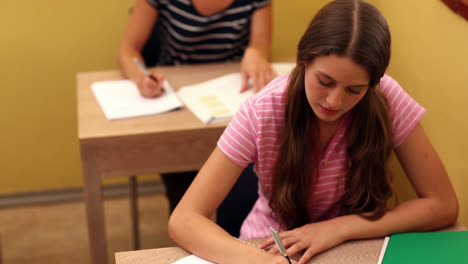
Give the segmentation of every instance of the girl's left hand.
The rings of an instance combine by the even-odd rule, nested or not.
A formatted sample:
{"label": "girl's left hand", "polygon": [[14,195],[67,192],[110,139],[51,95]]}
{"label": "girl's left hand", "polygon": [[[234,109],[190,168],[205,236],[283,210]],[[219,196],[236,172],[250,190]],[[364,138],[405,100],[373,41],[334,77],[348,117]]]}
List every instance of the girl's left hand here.
{"label": "girl's left hand", "polygon": [[258,49],[254,47],[248,47],[245,51],[241,63],[242,85],[240,92],[244,92],[248,89],[248,85],[249,77],[252,81],[252,86],[255,93],[259,91],[274,78],[275,78],[277,74],[272,68],[269,62],[265,56]]}
{"label": "girl's left hand", "polygon": [[[345,238],[340,229],[335,222],[330,220],[326,221],[308,224],[298,228],[280,233],[281,238],[289,256],[293,256],[301,251],[305,250],[305,252],[298,261],[299,264],[304,264],[313,256],[317,254],[333,247],[345,241]],[[273,238],[268,238],[258,247],[262,248],[266,248],[273,245],[273,246],[268,252],[273,253],[277,253],[278,249],[274,242]]]}

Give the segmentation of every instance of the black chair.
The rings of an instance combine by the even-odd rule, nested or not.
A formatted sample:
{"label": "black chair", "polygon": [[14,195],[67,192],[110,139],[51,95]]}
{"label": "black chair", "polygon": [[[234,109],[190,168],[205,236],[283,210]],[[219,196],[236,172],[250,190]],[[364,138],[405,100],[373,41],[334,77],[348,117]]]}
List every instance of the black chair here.
{"label": "black chair", "polygon": [[253,169],[253,164],[250,164],[242,173],[233,188],[222,203],[217,210],[217,216],[216,220],[218,225],[224,229],[234,237],[239,237],[240,229],[243,222],[249,213],[258,198],[258,179]]}
{"label": "black chair", "polygon": [[160,24],[156,23],[146,43],[143,48],[142,52],[142,56],[145,60],[146,66],[151,67],[158,65],[159,58],[161,50],[161,39],[158,28],[160,28]]}

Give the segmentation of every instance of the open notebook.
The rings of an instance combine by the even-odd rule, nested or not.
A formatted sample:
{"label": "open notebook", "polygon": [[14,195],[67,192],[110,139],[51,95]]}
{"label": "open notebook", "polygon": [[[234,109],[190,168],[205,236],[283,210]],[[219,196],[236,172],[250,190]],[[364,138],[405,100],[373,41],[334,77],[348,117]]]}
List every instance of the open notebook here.
{"label": "open notebook", "polygon": [[145,98],[141,96],[135,83],[129,80],[121,80],[117,81],[105,81],[95,82],[90,86],[107,119],[111,120],[162,113],[182,107],[182,104],[167,81],[166,79],[163,85],[165,91],[162,96],[155,98]]}
{"label": "open notebook", "polygon": [[194,255],[190,255],[188,256],[183,258],[178,260],[178,261],[172,263],[175,264],[214,264],[214,263],[203,259]]}
{"label": "open notebook", "polygon": [[[215,263],[206,260],[195,255],[189,255],[189,256],[182,258],[172,263],[173,264],[213,264]],[[256,247],[258,247],[257,246],[246,241],[240,240],[238,238],[234,238],[236,239],[251,246]]]}
{"label": "open notebook", "polygon": [[[183,102],[193,113],[197,117],[204,123],[223,122],[230,121],[233,116],[238,110],[244,101],[248,98],[253,95],[252,88],[242,93],[239,92],[242,82],[242,78],[240,73],[232,73],[221,77],[197,84],[183,87],[176,93]],[[294,63],[272,63],[273,67],[279,75],[289,74],[295,65]]]}

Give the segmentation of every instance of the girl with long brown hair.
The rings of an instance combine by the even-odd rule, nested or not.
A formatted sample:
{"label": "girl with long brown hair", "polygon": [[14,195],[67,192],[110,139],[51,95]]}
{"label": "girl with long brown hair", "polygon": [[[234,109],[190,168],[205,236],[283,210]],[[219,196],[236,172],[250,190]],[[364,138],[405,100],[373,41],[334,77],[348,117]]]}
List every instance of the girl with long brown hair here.
{"label": "girl with long brown hair", "polygon": [[[314,255],[348,240],[385,236],[397,232],[430,230],[443,227],[455,222],[458,215],[457,199],[443,165],[420,124],[425,109],[409,96],[394,79],[385,74],[390,58],[391,39],[387,24],[382,14],[373,5],[361,0],[335,0],[324,6],[315,16],[299,43],[296,66],[290,75],[278,77],[246,102],[223,133],[216,148],[201,170],[171,217],[169,227],[171,237],[181,246],[194,254],[218,263],[287,263],[287,259],[274,255],[278,250],[275,245],[267,252],[247,245],[234,239],[210,221],[210,217],[229,191],[246,165],[255,161],[255,171],[259,180],[259,198],[242,226],[240,239],[267,238],[260,247],[265,248],[274,243],[270,235],[270,225],[278,230],[290,256],[305,250],[298,263],[305,263]],[[388,162],[393,150],[419,197],[390,208],[386,205],[393,194]]]}

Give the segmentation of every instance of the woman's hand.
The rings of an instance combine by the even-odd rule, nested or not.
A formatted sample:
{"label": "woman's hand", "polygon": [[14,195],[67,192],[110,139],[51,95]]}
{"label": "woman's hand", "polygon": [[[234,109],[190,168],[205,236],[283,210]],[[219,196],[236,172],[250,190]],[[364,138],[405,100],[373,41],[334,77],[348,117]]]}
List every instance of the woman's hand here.
{"label": "woman's hand", "polygon": [[164,91],[163,88],[164,75],[157,73],[151,73],[151,76],[148,76],[142,73],[137,76],[136,83],[138,88],[141,95],[148,98],[152,98],[157,97],[163,94]]}
{"label": "woman's hand", "polygon": [[249,85],[249,78],[252,79],[252,83],[253,89],[255,93],[259,91],[274,78],[277,76],[276,72],[272,69],[270,64],[266,57],[257,48],[250,46],[245,51],[241,62],[242,84],[240,92],[243,92],[247,90]]}
{"label": "woman's hand", "polygon": [[[304,264],[313,256],[317,254],[333,247],[345,241],[345,236],[337,224],[337,223],[332,220],[308,224],[292,230],[280,233],[280,236],[287,250],[288,255],[292,256],[304,250],[305,252],[298,261],[299,264]],[[273,246],[268,252],[273,253],[277,253],[278,249],[274,242],[273,238],[269,238],[260,245],[261,248],[266,248],[273,245]]]}

